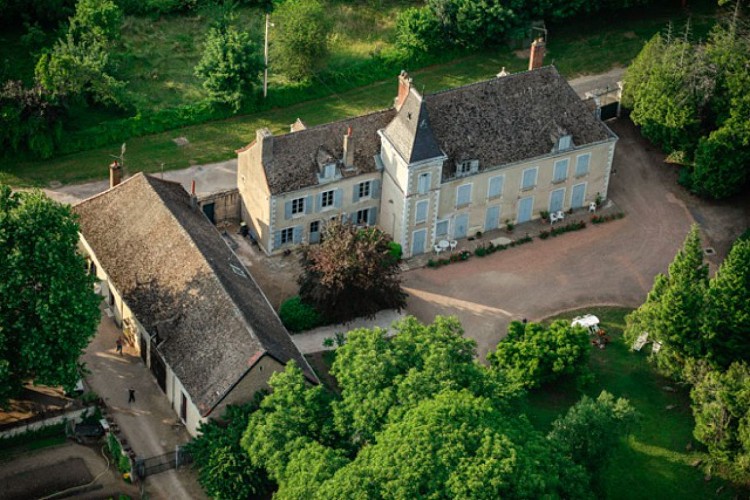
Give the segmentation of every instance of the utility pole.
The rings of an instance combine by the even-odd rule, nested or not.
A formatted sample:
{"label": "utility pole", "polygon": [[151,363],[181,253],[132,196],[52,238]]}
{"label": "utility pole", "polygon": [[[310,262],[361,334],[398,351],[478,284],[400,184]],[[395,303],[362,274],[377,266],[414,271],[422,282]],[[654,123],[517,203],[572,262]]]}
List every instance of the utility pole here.
{"label": "utility pole", "polygon": [[264,54],[264,61],[265,59],[264,69],[263,97],[266,98],[267,96],[268,73],[269,47],[268,41],[270,20],[270,13],[266,11],[265,20],[265,31]]}

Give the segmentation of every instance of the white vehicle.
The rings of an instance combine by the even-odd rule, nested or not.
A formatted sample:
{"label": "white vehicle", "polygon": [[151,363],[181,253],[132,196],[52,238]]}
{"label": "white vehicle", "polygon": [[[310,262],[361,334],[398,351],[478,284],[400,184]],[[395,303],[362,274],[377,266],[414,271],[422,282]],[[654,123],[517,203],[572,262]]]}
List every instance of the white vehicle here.
{"label": "white vehicle", "polygon": [[600,323],[598,317],[588,314],[590,315],[579,316],[574,318],[572,322],[572,326],[580,326],[586,329],[592,335],[601,333]]}

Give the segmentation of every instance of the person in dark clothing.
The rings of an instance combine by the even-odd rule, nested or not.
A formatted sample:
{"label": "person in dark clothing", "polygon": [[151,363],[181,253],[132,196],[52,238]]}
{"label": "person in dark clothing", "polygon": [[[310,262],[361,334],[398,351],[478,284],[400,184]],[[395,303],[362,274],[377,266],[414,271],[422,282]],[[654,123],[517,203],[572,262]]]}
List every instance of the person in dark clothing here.
{"label": "person in dark clothing", "polygon": [[128,403],[132,403],[135,402],[135,390],[133,389],[128,389]]}
{"label": "person in dark clothing", "polygon": [[121,339],[118,338],[116,342],[116,350],[122,357],[123,353],[123,344],[121,340]]}

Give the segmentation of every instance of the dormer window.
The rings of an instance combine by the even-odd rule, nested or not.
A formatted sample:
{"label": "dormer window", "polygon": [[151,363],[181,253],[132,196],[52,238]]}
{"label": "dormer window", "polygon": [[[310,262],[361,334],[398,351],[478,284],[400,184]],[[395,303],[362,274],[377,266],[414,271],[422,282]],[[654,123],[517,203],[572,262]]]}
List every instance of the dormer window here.
{"label": "dormer window", "polygon": [[335,167],[336,167],[335,163],[329,163],[331,164],[326,164],[323,168],[322,175],[321,177],[325,179],[330,179],[334,177],[335,175]]}
{"label": "dormer window", "polygon": [[459,176],[477,172],[478,171],[479,161],[477,160],[467,160],[457,163],[457,175]]}
{"label": "dormer window", "polygon": [[570,135],[562,135],[558,140],[558,151],[563,151],[571,148],[572,146],[572,136]]}

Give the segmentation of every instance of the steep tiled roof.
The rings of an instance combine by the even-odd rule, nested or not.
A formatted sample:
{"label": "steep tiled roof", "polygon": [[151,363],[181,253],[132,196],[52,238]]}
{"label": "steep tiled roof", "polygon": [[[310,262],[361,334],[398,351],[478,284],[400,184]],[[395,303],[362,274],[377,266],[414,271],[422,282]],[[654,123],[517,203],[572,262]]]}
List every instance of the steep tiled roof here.
{"label": "steep tiled roof", "polygon": [[412,89],[409,96],[390,123],[385,128],[384,133],[407,163],[412,163],[431,158],[442,156],[442,151],[433,134],[430,124],[430,117],[422,98],[416,91]]}
{"label": "steep tiled roof", "polygon": [[437,141],[449,158],[445,165],[444,174],[449,177],[454,171],[456,162],[478,158],[481,169],[516,162],[550,153],[554,147],[553,137],[563,130],[571,134],[575,147],[609,139],[612,135],[606,126],[598,120],[554,67],[548,66],[536,70],[513,74],[430,95],[423,98],[430,115],[430,124]]}
{"label": "steep tiled roof", "polygon": [[345,178],[375,171],[376,165],[373,157],[380,151],[380,142],[377,131],[387,125],[396,112],[391,109],[344,120],[316,126],[279,136],[273,136],[273,150],[271,159],[263,164],[271,193],[276,194],[293,191],[318,184],[319,161],[320,157],[329,157],[335,160],[341,160],[343,155],[343,138],[347,131],[348,127],[352,127],[352,142],[354,146],[354,169],[350,171],[342,169],[342,174]]}
{"label": "steep tiled roof", "polygon": [[180,184],[156,178],[140,173],[112,189],[78,204],[73,208],[80,218],[81,232],[126,303],[149,333],[158,335],[158,350],[175,373],[203,415],[207,414],[265,353],[284,363],[294,359],[311,380],[318,380],[294,344],[261,290],[216,229],[199,210],[191,208],[190,197]]}

